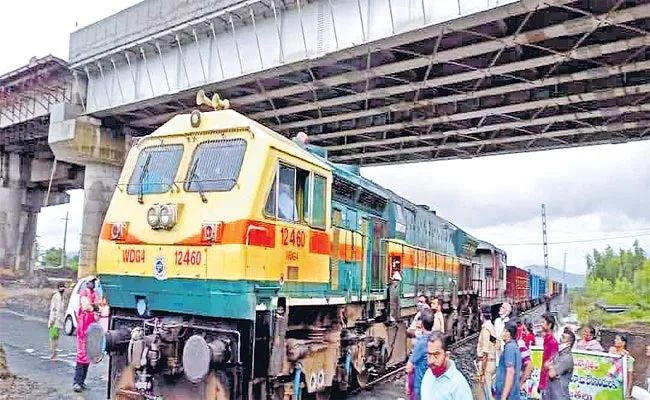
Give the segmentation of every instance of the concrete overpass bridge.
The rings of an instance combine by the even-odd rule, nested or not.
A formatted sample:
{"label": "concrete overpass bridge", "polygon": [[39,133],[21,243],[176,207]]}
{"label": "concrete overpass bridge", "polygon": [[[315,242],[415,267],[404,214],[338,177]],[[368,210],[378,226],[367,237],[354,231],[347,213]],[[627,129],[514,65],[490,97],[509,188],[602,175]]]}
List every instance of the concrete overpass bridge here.
{"label": "concrete overpass bridge", "polygon": [[[94,268],[94,248],[102,214],[125,151],[124,138],[147,134],[176,113],[190,111],[198,87],[230,99],[234,108],[289,136],[302,130],[309,134],[313,143],[326,147],[333,161],[370,165],[437,160],[640,140],[650,137],[650,35],[650,0],[522,0],[494,7],[493,1],[365,0],[196,0],[180,3],[162,0],[147,0],[71,34],[68,71],[75,96],[55,106],[49,122],[49,144],[57,159],[75,165],[85,165],[85,187],[101,181],[93,204],[97,215],[84,223],[81,265]],[[91,200],[86,192],[86,209]],[[86,140],[91,131],[94,142]]]}

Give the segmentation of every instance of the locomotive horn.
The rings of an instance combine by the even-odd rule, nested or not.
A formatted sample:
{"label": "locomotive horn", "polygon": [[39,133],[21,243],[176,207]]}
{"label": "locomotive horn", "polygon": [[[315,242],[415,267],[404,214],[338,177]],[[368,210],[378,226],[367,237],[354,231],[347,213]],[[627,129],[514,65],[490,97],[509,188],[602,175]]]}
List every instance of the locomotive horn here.
{"label": "locomotive horn", "polygon": [[196,104],[199,106],[204,105],[212,107],[215,111],[220,110],[228,109],[230,107],[230,103],[228,99],[222,100],[216,92],[213,96],[212,99],[208,98],[208,97],[202,89],[197,92],[196,99]]}

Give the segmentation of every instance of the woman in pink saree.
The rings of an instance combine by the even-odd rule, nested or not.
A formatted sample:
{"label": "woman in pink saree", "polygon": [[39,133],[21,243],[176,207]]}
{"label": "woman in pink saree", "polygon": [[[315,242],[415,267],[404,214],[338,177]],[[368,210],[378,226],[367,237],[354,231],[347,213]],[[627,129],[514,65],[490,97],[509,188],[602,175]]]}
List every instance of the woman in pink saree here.
{"label": "woman in pink saree", "polygon": [[95,291],[96,277],[91,277],[87,282],[85,287],[80,293],[80,306],[77,312],[77,349],[75,373],[73,383],[73,391],[79,392],[87,388],[85,382],[87,375],[90,362],[87,355],[86,348],[86,334],[89,326],[98,320],[96,312],[98,311],[97,297]]}

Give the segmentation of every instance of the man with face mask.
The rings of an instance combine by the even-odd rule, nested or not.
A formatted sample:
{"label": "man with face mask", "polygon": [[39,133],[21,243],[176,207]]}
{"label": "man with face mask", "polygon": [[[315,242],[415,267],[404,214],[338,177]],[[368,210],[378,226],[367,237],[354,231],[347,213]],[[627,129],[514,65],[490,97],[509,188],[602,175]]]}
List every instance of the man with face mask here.
{"label": "man with face mask", "polygon": [[547,371],[548,376],[547,395],[544,400],[561,400],[570,398],[569,389],[569,385],[573,372],[574,366],[574,362],[571,350],[575,342],[575,334],[569,328],[565,328],[560,338],[559,351],[553,359],[546,362],[544,367]]}
{"label": "man with face mask", "polygon": [[86,281],[86,286],[80,293],[80,306],[77,312],[77,350],[75,374],[73,381],[73,391],[80,392],[86,388],[85,381],[87,375],[90,362],[87,355],[85,342],[87,330],[92,323],[97,322],[97,313],[99,310],[96,293],[95,294],[96,281],[96,277],[91,277]]}
{"label": "man with face mask", "polygon": [[427,356],[428,368],[422,380],[420,395],[421,400],[472,400],[473,397],[471,389],[467,381],[462,374],[456,367],[454,361],[450,360],[446,342],[444,336],[440,333],[435,331],[430,334],[427,346]]}
{"label": "man with face mask", "polygon": [[58,341],[59,335],[59,330],[63,328],[64,325],[65,311],[63,296],[65,289],[65,282],[60,282],[57,286],[57,290],[53,295],[51,299],[49,319],[48,318],[48,323],[50,342],[50,348],[52,352],[51,359],[54,360],[57,356]]}

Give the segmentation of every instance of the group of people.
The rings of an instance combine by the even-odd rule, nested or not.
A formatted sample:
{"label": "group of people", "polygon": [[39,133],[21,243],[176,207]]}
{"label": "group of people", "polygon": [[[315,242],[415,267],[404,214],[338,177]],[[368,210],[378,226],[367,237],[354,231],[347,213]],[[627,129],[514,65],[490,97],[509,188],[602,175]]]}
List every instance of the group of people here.
{"label": "group of people", "polygon": [[[90,361],[87,354],[86,347],[86,334],[90,325],[99,321],[102,316],[106,317],[103,312],[100,315],[100,311],[108,309],[104,298],[100,304],[95,289],[97,280],[94,276],[86,280],[85,286],[80,292],[79,307],[76,313],[77,321],[76,335],[77,339],[76,366],[73,381],[73,391],[78,392],[87,389],[85,382],[88,372]],[[52,297],[50,305],[50,314],[48,322],[50,341],[50,348],[52,352],[51,359],[57,359],[59,330],[64,328],[65,313],[64,298],[65,288],[65,284],[61,282],[58,285],[57,290]],[[107,324],[102,324],[106,330]]]}
{"label": "group of people", "polygon": [[[486,400],[517,400],[522,397],[521,393],[526,393],[526,383],[532,372],[530,347],[536,344],[532,323],[512,317],[512,307],[507,303],[503,303],[500,309],[498,317],[493,325],[488,312],[482,316],[482,326],[477,347],[477,366],[480,385]],[[587,325],[582,331],[582,339],[576,342],[576,335],[570,328],[565,327],[558,342],[555,337],[556,321],[554,315],[547,312],[542,317],[541,325],[543,340],[542,366],[538,388],[542,400],[570,399],[569,386],[573,372],[574,364],[572,349],[592,351],[604,351],[596,336],[595,328]],[[628,384],[626,391],[628,397],[632,391],[632,378],[634,359],[627,349],[628,341],[626,335],[620,334],[615,337],[614,345],[609,349],[610,353],[627,356]],[[650,356],[650,345],[647,352]]]}
{"label": "group of people", "polygon": [[441,309],[441,304],[437,298],[433,298],[430,302],[426,296],[420,295],[417,302],[417,313],[407,332],[413,339],[413,349],[406,367],[408,377],[405,389],[411,400],[431,400],[435,399],[446,400],[469,400],[473,399],[471,388],[463,375],[456,367],[454,361],[450,359],[450,353],[448,349],[448,343],[444,334],[445,328],[444,319]]}
{"label": "group of people", "polygon": [[[499,315],[493,323],[489,312],[482,314],[482,324],[477,346],[477,369],[480,389],[485,400],[518,400],[526,397],[528,381],[533,371],[530,348],[537,342],[531,321],[514,318],[511,305],[504,302],[499,311]],[[417,304],[417,313],[407,332],[413,339],[413,348],[406,367],[408,375],[405,389],[411,400],[469,400],[474,398],[469,384],[450,357],[444,332],[444,320],[438,299],[434,298],[429,302],[426,296],[419,296]],[[555,338],[556,322],[554,315],[548,312],[542,316],[541,326],[543,343],[542,364],[538,388],[542,400],[564,400],[570,398],[569,387],[574,368],[573,349],[592,351],[604,351],[597,339],[595,329],[591,326],[583,327],[581,340],[577,340],[575,333],[568,327],[563,328],[559,341]],[[634,360],[627,348],[628,340],[624,334],[616,335],[614,345],[609,349],[610,353],[627,356],[628,386],[625,393],[645,400],[650,394],[644,389],[631,386]],[[648,389],[650,389],[650,367],[648,371]],[[650,356],[650,346],[647,346],[647,355]]]}

